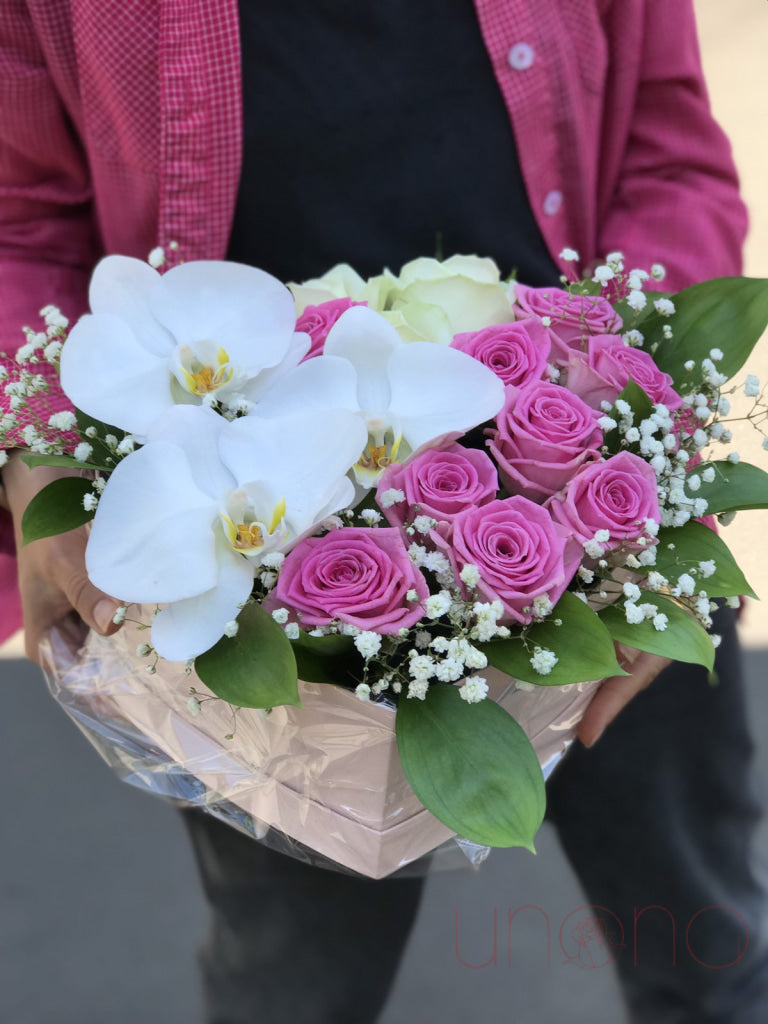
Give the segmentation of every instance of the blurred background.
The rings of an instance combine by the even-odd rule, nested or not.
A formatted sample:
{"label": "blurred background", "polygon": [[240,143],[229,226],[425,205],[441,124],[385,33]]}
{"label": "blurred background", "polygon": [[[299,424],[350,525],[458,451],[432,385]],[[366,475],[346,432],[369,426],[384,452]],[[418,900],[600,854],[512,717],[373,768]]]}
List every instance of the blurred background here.
{"label": "blurred background", "polygon": [[[768,5],[762,0],[734,0],[726,5],[714,0],[695,0],[703,59],[713,110],[730,137],[741,178],[743,195],[750,211],[751,225],[745,251],[745,275],[755,277],[768,277],[768,195],[766,172],[768,165],[768,103],[766,99],[768,82],[764,55],[768,37]],[[762,606],[752,602],[746,612],[742,625],[744,640],[752,646],[768,645],[768,558],[764,557],[763,539],[768,535],[768,511],[742,513],[722,534],[746,572],[754,590],[764,596]],[[736,423],[733,430],[742,457],[758,461],[760,437],[750,426]],[[763,384],[768,383],[768,337],[763,337],[744,372],[755,373]],[[743,415],[746,403],[734,404],[733,416]]]}
{"label": "blurred background", "polygon": [[[173,808],[120,784],[50,698],[36,667],[23,661],[18,637],[3,649],[0,664],[0,747],[4,762],[5,807],[0,848],[0,1021],[7,1024],[196,1024],[201,1020],[194,956],[205,925],[205,912],[185,836]],[[555,929],[584,899],[547,825],[538,839],[536,859],[521,851],[497,851],[479,873],[433,875],[396,987],[381,1024],[402,1024],[429,1019],[458,1023],[469,1018],[530,1024],[560,1020],[624,1024],[625,1018],[611,968],[584,970],[565,960],[555,942],[549,963],[538,918],[515,926],[512,949],[501,948],[498,967],[472,971],[458,961],[454,945],[454,921],[461,921],[462,957],[481,965],[492,953],[493,912],[526,902],[546,908]],[[765,54],[768,44],[768,4],[763,0],[696,0],[702,48],[714,111],[731,137],[752,219],[745,273],[768,278],[768,196],[765,185],[768,156]],[[752,722],[758,740],[757,785],[764,804],[768,790],[768,567],[762,540],[768,535],[768,513],[742,513],[724,534],[764,604],[751,603],[742,622]],[[765,338],[747,370],[768,381],[768,342]],[[757,459],[760,437],[742,430],[738,445],[743,457]],[[759,840],[762,864],[768,863],[768,829]]]}

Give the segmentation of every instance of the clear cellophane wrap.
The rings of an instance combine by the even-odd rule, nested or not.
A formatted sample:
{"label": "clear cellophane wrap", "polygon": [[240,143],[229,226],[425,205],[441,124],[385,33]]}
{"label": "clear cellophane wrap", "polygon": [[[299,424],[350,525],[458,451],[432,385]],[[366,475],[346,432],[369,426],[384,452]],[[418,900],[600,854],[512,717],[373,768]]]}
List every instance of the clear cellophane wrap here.
{"label": "clear cellophane wrap", "polygon": [[[419,874],[438,868],[481,863],[489,850],[456,836],[421,805],[401,771],[395,737],[395,706],[389,702],[361,702],[352,691],[336,686],[299,681],[302,706],[281,706],[270,710],[236,709],[209,694],[199,678],[178,663],[158,660],[154,674],[147,671],[148,659],[136,653],[146,634],[130,621],[110,639],[91,633],[80,651],[73,653],[59,634],[52,634],[42,654],[51,693],[120,777],[138,788],[211,813],[273,848],[312,863],[379,879],[394,873]],[[509,676],[490,668],[483,672],[490,686],[489,698],[501,704],[525,728],[547,776],[571,743],[575,729],[599,682],[522,688]]]}

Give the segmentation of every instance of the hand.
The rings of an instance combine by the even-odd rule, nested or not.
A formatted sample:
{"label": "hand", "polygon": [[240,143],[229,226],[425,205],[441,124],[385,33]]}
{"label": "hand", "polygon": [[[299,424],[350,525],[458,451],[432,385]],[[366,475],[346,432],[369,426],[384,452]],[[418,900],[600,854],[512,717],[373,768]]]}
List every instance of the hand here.
{"label": "hand", "polygon": [[606,678],[596,693],[577,729],[577,737],[587,747],[592,747],[599,739],[607,727],[625,706],[642,690],[648,687],[660,672],[671,664],[671,660],[660,656],[635,650],[622,644],[616,644],[617,656],[620,663],[631,675]]}
{"label": "hand", "polygon": [[21,451],[12,452],[2,473],[9,508],[13,517],[17,549],[19,580],[25,627],[25,645],[27,657],[39,663],[39,644],[51,630],[56,627],[75,649],[81,645],[89,627],[104,635],[111,634],[120,628],[111,621],[120,603],[93,586],[88,579],[85,567],[86,526],[22,546],[21,525],[22,515],[32,497],[53,480],[69,475],[70,471],[49,467],[28,468],[21,460]]}

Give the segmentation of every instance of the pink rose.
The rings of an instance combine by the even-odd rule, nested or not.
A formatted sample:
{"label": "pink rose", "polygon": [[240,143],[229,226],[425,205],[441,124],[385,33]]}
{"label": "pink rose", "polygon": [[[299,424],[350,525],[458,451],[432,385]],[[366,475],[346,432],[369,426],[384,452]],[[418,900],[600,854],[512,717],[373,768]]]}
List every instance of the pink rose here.
{"label": "pink rose", "polygon": [[496,418],[496,426],[488,431],[489,448],[499,467],[501,479],[510,492],[542,502],[565,486],[585,462],[599,458],[603,435],[597,423],[598,413],[564,387],[546,382],[533,382],[521,388],[507,387],[505,405]]}
{"label": "pink rose", "polygon": [[587,465],[567,486],[562,496],[552,500],[548,506],[554,519],[565,526],[581,544],[594,538],[598,530],[608,530],[610,539],[601,545],[607,550],[637,539],[645,530],[646,518],[660,522],[656,475],[652,468],[640,457],[628,452],[621,452],[602,462]]}
{"label": "pink rose", "polygon": [[[275,588],[270,596],[269,608],[285,607],[297,615],[303,627],[325,626],[333,620],[341,620],[363,629],[385,634],[396,633],[400,628],[413,626],[423,615],[422,601],[430,595],[426,581],[410,560],[398,530],[393,528],[345,528],[301,541],[285,559]],[[407,595],[410,590],[416,590],[418,601],[408,601]]]}
{"label": "pink rose", "polygon": [[626,385],[630,377],[645,391],[654,403],[664,404],[671,410],[678,409],[682,402],[681,396],[672,387],[672,378],[658,368],[650,355],[642,350],[626,345],[620,337],[608,336],[590,338],[587,355],[571,352],[568,374],[568,388],[580,396],[594,408],[599,408],[602,401],[613,402]]}
{"label": "pink rose", "polygon": [[295,331],[309,333],[311,340],[311,347],[304,359],[309,359],[322,354],[325,341],[331,328],[345,311],[354,305],[365,305],[365,303],[355,302],[348,298],[339,298],[327,301],[318,305],[307,306],[297,321]]}
{"label": "pink rose", "polygon": [[454,337],[451,346],[467,353],[488,367],[507,385],[519,386],[531,379],[539,379],[544,375],[551,346],[549,335],[539,319],[525,318],[514,322],[491,326],[479,331],[459,334]]}
{"label": "pink rose", "polygon": [[530,623],[533,616],[532,603],[537,596],[544,595],[555,605],[576,571],[582,556],[579,546],[570,541],[568,531],[553,521],[547,509],[519,496],[494,501],[479,508],[468,509],[454,519],[447,541],[440,545],[452,562],[457,577],[465,565],[474,564],[479,570],[481,578],[476,590],[487,601],[500,600],[505,610],[502,622]]}
{"label": "pink rose", "polygon": [[551,287],[537,288],[516,284],[516,304],[529,315],[539,318],[546,316],[551,320],[548,330],[552,341],[552,360],[567,364],[570,350],[583,348],[587,338],[593,335],[614,334],[622,328],[622,321],[605,298],[598,296],[583,296],[571,295],[565,290]]}
{"label": "pink rose", "polygon": [[[450,522],[454,516],[468,507],[483,505],[494,499],[499,488],[499,484],[495,466],[489,456],[481,450],[464,448],[453,442],[437,448],[426,449],[404,464],[392,464],[385,472],[377,486],[377,500],[390,524],[401,527],[419,515],[429,516],[440,522]],[[381,497],[389,489],[399,489],[405,494],[405,500],[386,508]]]}

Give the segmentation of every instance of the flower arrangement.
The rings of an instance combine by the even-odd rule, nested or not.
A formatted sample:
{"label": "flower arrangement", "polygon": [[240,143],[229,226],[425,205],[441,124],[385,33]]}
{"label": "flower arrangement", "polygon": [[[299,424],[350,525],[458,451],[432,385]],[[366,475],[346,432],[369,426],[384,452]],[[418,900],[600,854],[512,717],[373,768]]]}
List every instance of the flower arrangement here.
{"label": "flower arrangement", "polygon": [[[298,680],[347,686],[364,702],[394,702],[398,748],[405,774],[421,802],[454,832],[487,846],[531,845],[544,811],[543,782],[536,755],[514,718],[488,698],[487,668],[507,673],[519,687],[559,686],[621,675],[615,643],[712,668],[717,637],[708,634],[715,598],[735,602],[751,588],[713,525],[742,509],[768,507],[768,473],[718,449],[729,441],[727,390],[768,322],[768,282],[731,278],[705,282],[673,296],[648,290],[663,278],[663,268],[625,271],[621,253],[610,254],[591,276],[546,289],[503,280],[493,261],[471,257],[416,261],[367,281],[343,265],[321,278],[288,288],[256,268],[211,261],[181,263],[161,274],[166,255],[158,249],[149,262],[110,255],[93,272],[88,313],[71,330],[56,309],[45,308],[46,332],[28,330],[15,373],[3,381],[13,409],[0,424],[0,441],[27,445],[26,461],[74,471],[39,493],[23,519],[25,542],[91,522],[86,566],[94,584],[129,605],[154,606],[149,637],[137,650],[152,675],[160,658],[185,663],[212,695],[236,707],[269,708],[299,704]],[[75,411],[41,415],[42,363],[55,366]],[[749,376],[742,388],[755,400],[749,418],[764,434],[767,408],[758,380]],[[207,698],[190,686],[190,714],[198,714]]]}

